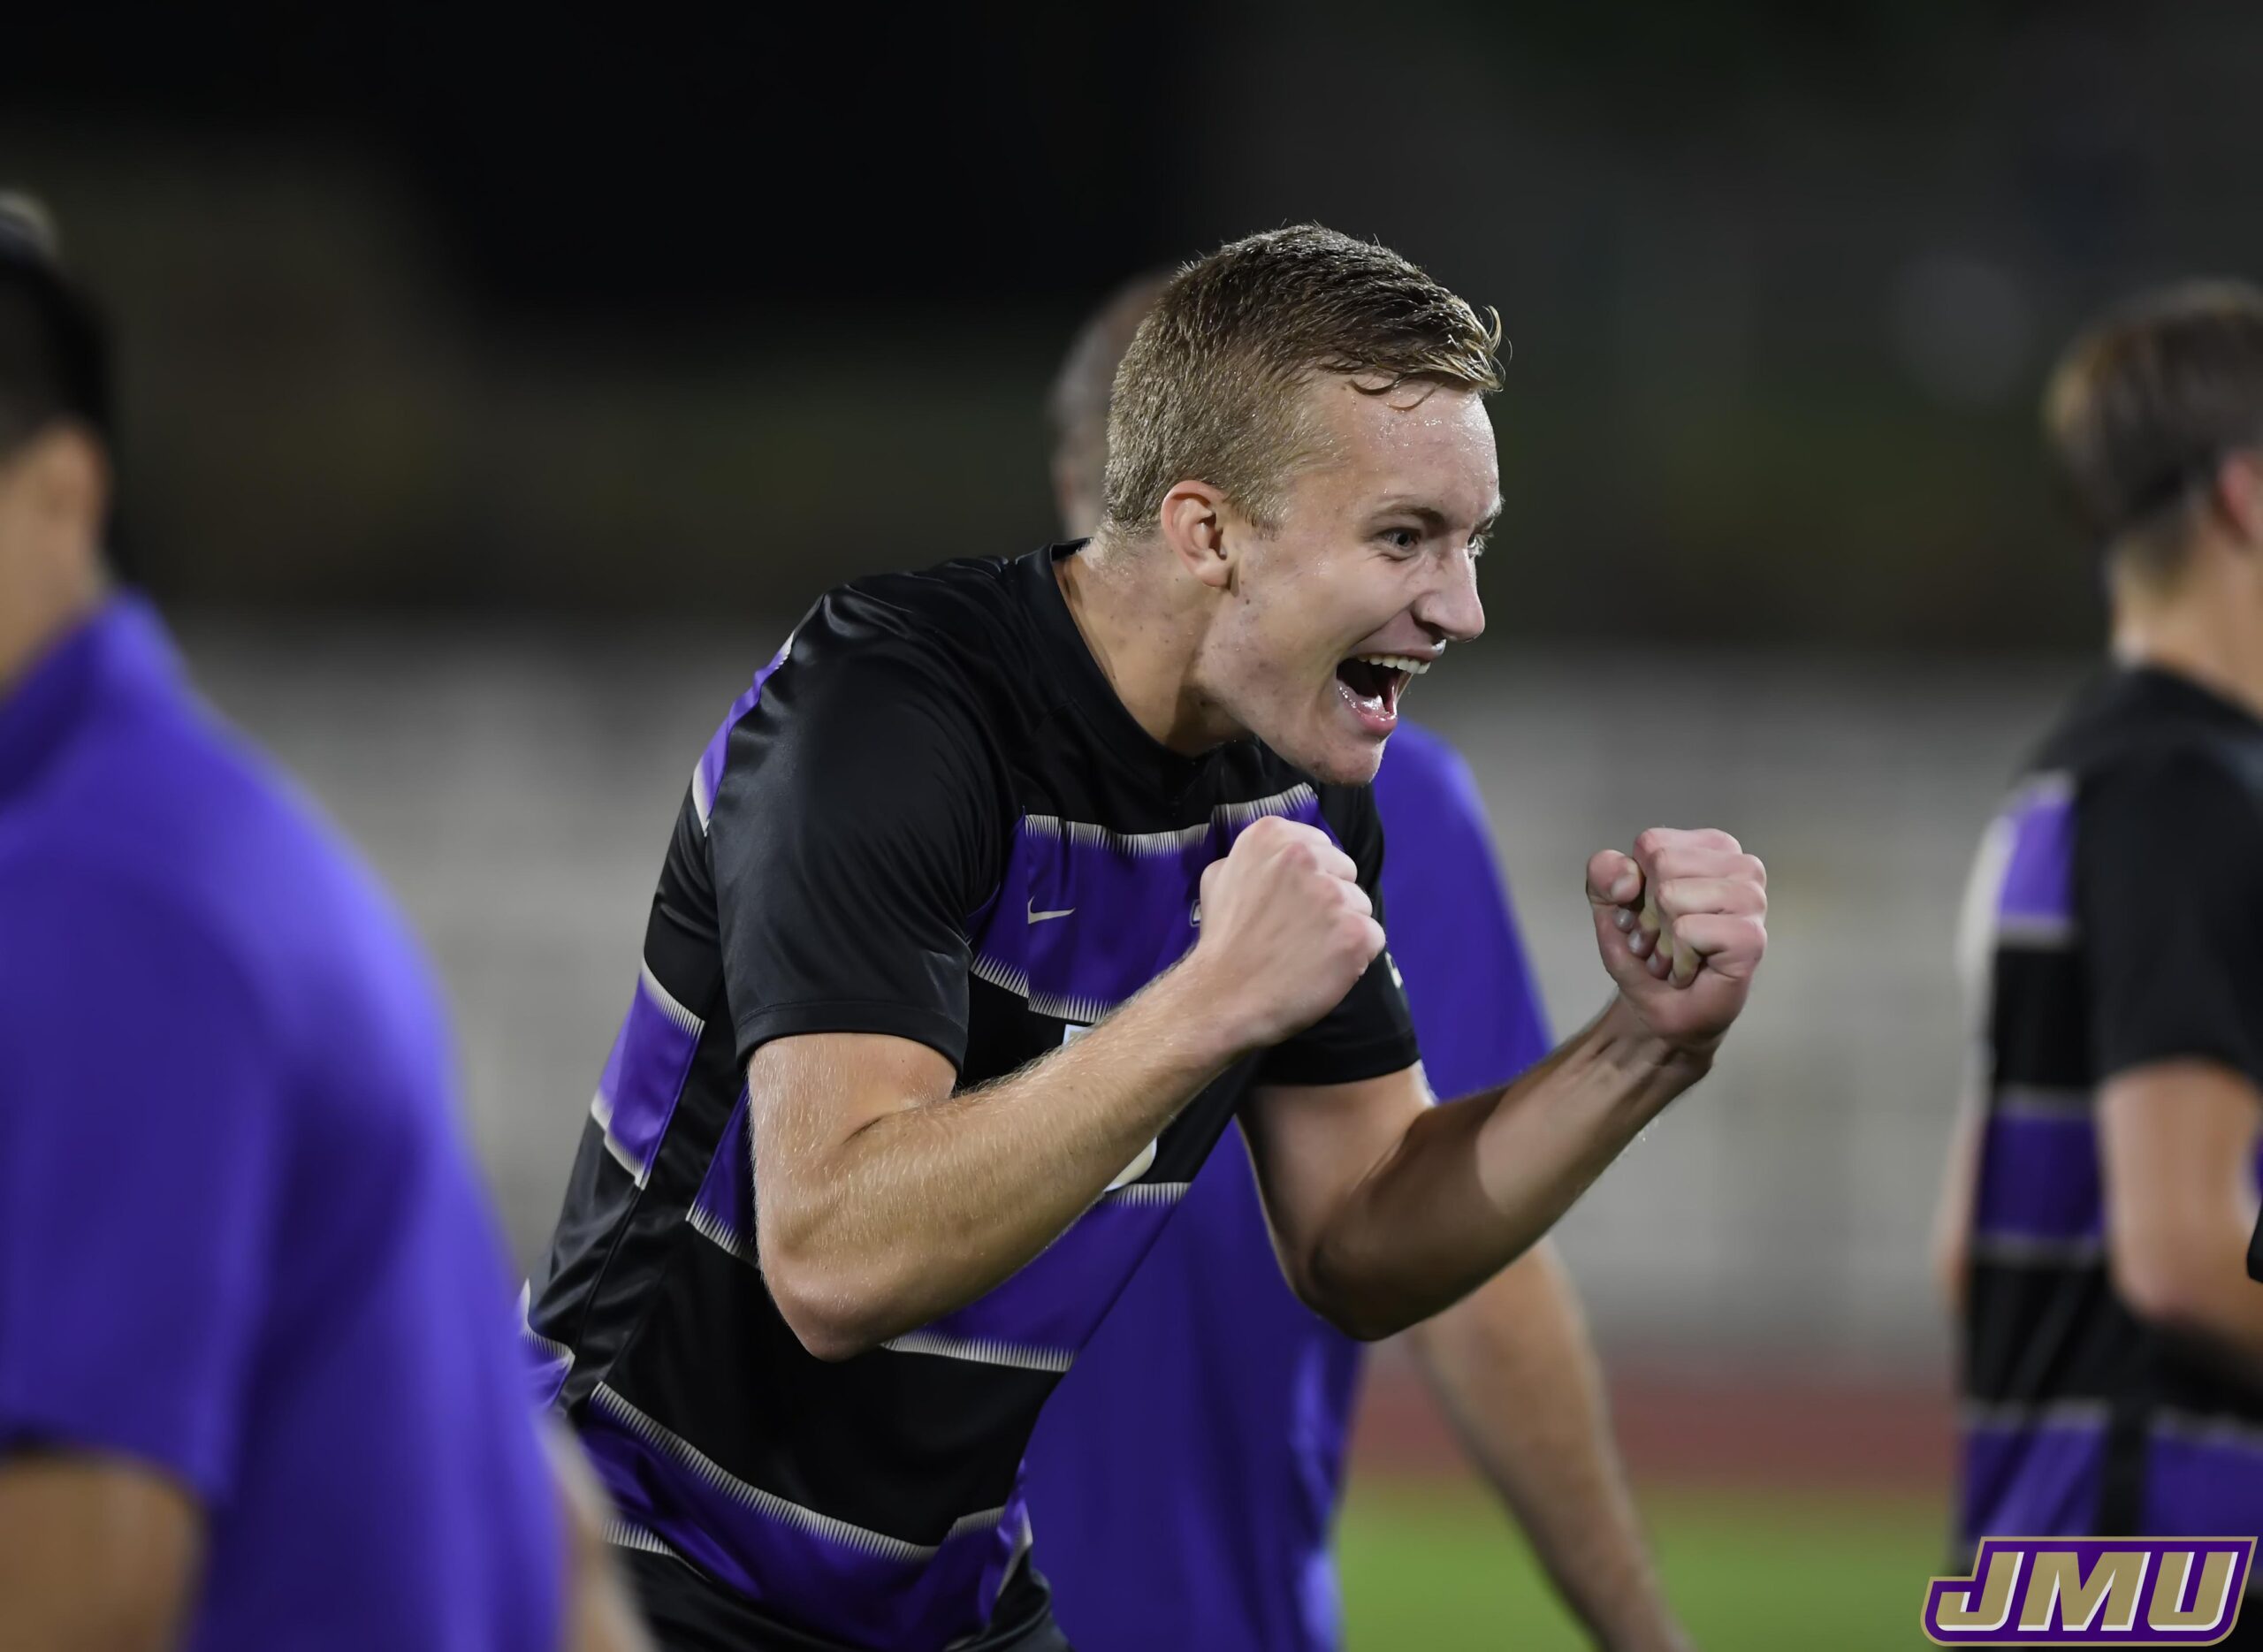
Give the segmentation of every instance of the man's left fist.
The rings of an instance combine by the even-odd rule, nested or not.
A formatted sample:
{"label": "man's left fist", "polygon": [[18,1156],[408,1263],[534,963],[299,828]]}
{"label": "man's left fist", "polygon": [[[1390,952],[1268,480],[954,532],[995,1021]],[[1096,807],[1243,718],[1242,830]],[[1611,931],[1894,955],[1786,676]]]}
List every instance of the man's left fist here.
{"label": "man's left fist", "polygon": [[1766,945],[1766,873],[1761,862],[1723,831],[1651,828],[1635,839],[1632,854],[1600,851],[1588,863],[1587,885],[1602,959],[1622,996],[1653,1034],[1676,1046],[1710,1054],[1741,1010]]}

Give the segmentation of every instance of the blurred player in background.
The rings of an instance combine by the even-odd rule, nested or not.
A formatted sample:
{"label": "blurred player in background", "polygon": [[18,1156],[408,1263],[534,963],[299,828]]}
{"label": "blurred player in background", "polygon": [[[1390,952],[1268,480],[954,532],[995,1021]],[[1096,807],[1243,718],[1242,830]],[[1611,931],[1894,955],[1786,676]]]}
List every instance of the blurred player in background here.
{"label": "blurred player in background", "polygon": [[[2111,605],[2111,668],[2078,697],[2039,748],[1985,840],[1967,903],[1966,951],[1978,1010],[1976,1083],[1950,1159],[1938,1250],[1943,1284],[1962,1312],[1962,1543],[1990,1535],[2263,1535],[2263,1294],[2243,1275],[2243,1253],[2257,1217],[2256,1146],[2263,1119],[2263,292],[2210,283],[2168,289],[2116,310],[2070,347],[2050,381],[2044,411],[2054,454],[2105,557]],[[2252,1610],[2236,1633],[2249,1645],[2263,1640]]]}
{"label": "blurred player in background", "polygon": [[469,1652],[584,1652],[642,1644],[604,1555],[592,1486],[563,1441],[553,1463],[526,1400],[499,1240],[461,1138],[443,1017],[424,963],[370,878],[282,780],[195,701],[155,613],[112,587],[103,557],[113,452],[103,339],[89,308],[57,264],[44,218],[19,198],[0,198],[0,1648],[23,1649],[453,1648]]}
{"label": "blurred player in background", "polygon": [[1389,250],[1307,225],[1235,242],[1177,277],[1127,355],[1111,420],[1106,521],[1093,542],[862,580],[820,598],[697,761],[655,894],[636,993],[600,1081],[528,1327],[622,1515],[621,1541],[663,1642],[675,1648],[1038,1648],[1064,1645],[1031,1551],[1018,1469],[1040,1409],[1152,1244],[1231,1117],[1242,1121],[1284,1265],[1306,1300],[1355,1336],[1388,1336],[1444,1310],[1525,1252],[1657,1112],[1702,1077],[1744,1002],[1765,945],[1764,871],[1725,833],[1654,830],[1588,865],[1593,930],[1617,995],[1598,1018],[1519,1082],[1433,1107],[1375,902],[1383,846],[1369,788],[1406,682],[1483,625],[1474,562],[1500,502],[1485,394],[1498,386],[1497,325]]}
{"label": "blurred player in background", "polygon": [[[1084,1652],[1322,1652],[1342,1643],[1338,1592],[1330,1547],[1362,1349],[1296,1298],[1281,1275],[1238,1126],[1232,1126],[1039,1420],[1026,1462],[1028,1499],[1063,1625]],[[1528,1531],[1553,1581],[1600,1646],[1621,1649],[1684,1646],[1658,1590],[1611,1437],[1597,1368],[1571,1283],[1545,1240],[1458,1305],[1407,1333],[1410,1348],[1475,1462]],[[1551,1042],[1472,776],[1445,742],[1401,719],[1374,785],[1388,850],[1381,879],[1393,959],[1402,972],[1429,1084],[1441,1094],[1460,1095],[1509,1080],[1549,1053]],[[1067,535],[1086,539],[1102,516],[1109,396],[1118,362],[1167,278],[1157,274],[1127,285],[1078,336],[1049,400],[1055,497]]]}

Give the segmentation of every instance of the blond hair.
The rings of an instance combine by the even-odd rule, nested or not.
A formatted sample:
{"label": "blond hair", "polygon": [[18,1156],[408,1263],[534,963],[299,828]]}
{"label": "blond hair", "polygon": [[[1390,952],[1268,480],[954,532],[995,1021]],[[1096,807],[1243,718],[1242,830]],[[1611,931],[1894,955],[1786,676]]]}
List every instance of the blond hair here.
{"label": "blond hair", "polygon": [[1134,537],[1151,528],[1170,488],[1189,478],[1210,483],[1263,529],[1275,526],[1289,478],[1314,450],[1302,391],[1316,375],[1337,375],[1375,394],[1415,382],[1489,393],[1501,387],[1500,319],[1489,308],[1483,320],[1471,306],[1391,249],[1311,224],[1249,236],[1186,266],[1165,285],[1132,339],[1115,375],[1108,419],[1103,521],[1109,532]]}

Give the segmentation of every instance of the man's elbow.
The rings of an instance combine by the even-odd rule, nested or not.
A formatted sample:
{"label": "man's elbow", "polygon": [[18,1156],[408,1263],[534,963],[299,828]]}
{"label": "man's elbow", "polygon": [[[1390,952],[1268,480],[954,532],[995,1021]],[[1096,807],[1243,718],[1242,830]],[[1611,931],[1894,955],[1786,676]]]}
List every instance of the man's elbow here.
{"label": "man's elbow", "polygon": [[1322,1253],[1307,1259],[1288,1270],[1289,1282],[1295,1294],[1313,1311],[1349,1338],[1362,1343],[1380,1342],[1422,1322],[1427,1313],[1406,1311],[1406,1305],[1387,1300],[1384,1295],[1367,1286],[1360,1276]]}
{"label": "man's elbow", "polygon": [[2136,1317],[2161,1330],[2203,1334],[2213,1328],[2220,1279],[2238,1265],[2237,1253],[2217,1257],[2205,1237],[2179,1231],[2163,1231],[2118,1240],[2110,1250],[2109,1265],[2115,1292]]}
{"label": "man's elbow", "polygon": [[820,1361],[839,1362],[872,1351],[897,1332],[888,1321],[885,1305],[877,1290],[852,1271],[810,1256],[804,1248],[766,1242],[762,1248],[762,1269],[768,1291],[782,1319],[804,1349]]}
{"label": "man's elbow", "polygon": [[1932,1248],[1930,1260],[1932,1281],[1937,1296],[1952,1316],[1960,1315],[1963,1310],[1969,1271],[1968,1252],[1960,1237],[1937,1241]]}

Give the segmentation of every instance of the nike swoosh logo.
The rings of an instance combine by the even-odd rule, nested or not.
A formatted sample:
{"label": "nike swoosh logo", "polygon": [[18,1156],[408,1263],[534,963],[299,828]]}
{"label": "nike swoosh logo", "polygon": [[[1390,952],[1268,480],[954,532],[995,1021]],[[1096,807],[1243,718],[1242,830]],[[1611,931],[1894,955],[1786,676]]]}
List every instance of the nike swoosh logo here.
{"label": "nike swoosh logo", "polygon": [[1076,909],[1072,908],[1041,911],[1035,909],[1032,900],[1027,911],[1027,922],[1032,925],[1071,915]]}

